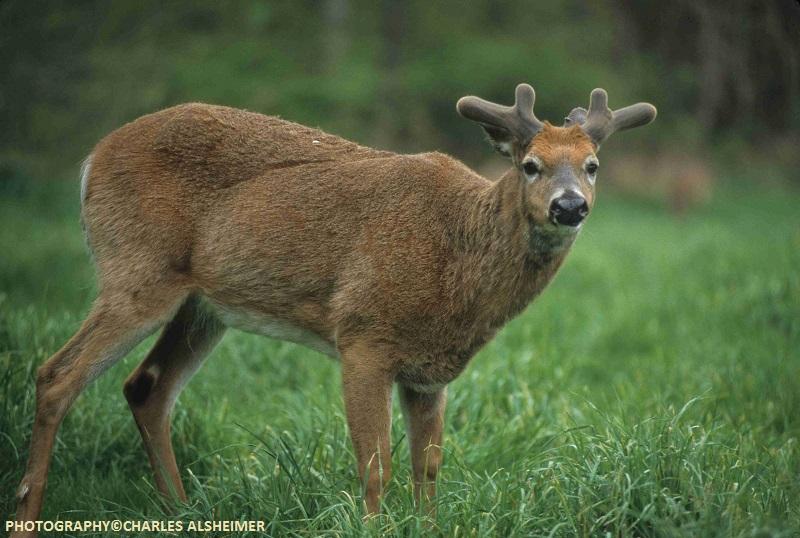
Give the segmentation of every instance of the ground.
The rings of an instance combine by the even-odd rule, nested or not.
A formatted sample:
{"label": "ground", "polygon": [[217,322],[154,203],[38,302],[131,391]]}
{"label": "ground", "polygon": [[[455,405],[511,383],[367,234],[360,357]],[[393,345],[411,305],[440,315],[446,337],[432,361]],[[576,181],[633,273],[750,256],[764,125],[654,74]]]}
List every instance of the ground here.
{"label": "ground", "polygon": [[[603,192],[564,267],[542,297],[502,331],[450,387],[438,513],[432,521],[414,511],[411,501],[410,467],[402,419],[395,403],[394,444],[395,475],[382,518],[362,523],[355,467],[344,420],[337,364],[305,348],[231,331],[184,393],[176,406],[173,437],[190,501],[176,517],[182,520],[241,519],[265,521],[269,535],[612,536],[796,536],[800,531],[800,222],[797,193],[773,187],[721,185],[710,205],[678,219],[655,203],[645,204]],[[78,226],[77,185],[13,186],[0,193],[0,495],[3,520],[14,511],[12,494],[23,472],[34,407],[34,369],[74,333],[93,296],[92,268]],[[151,337],[85,392],[63,424],[53,461],[43,519],[165,519],[137,431],[121,393],[122,382],[154,341]]]}

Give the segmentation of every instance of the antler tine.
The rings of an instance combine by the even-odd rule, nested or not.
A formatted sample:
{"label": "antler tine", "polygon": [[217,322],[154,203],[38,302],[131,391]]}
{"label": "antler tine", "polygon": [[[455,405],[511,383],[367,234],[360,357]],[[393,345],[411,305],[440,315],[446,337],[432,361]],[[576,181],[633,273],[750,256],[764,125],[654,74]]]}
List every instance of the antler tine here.
{"label": "antler tine", "polygon": [[513,107],[514,112],[530,126],[534,127],[537,133],[544,126],[536,117],[533,111],[535,100],[535,91],[530,85],[522,83],[518,85],[515,90],[515,103]]}
{"label": "antler tine", "polygon": [[489,128],[498,128],[506,130],[524,144],[530,141],[543,127],[543,123],[536,118],[533,109],[535,98],[535,91],[529,84],[518,84],[515,93],[515,104],[511,106],[504,106],[473,96],[462,97],[457,104],[457,110],[463,117],[477,122]]}
{"label": "antler tine", "polygon": [[611,128],[613,121],[613,113],[608,107],[608,97],[606,91],[600,88],[596,88],[591,92],[589,109],[586,114],[586,119],[582,126],[584,130],[595,142],[598,145],[608,137],[612,133]]}
{"label": "antler tine", "polygon": [[580,124],[583,129],[598,146],[615,132],[647,124],[655,119],[657,112],[656,108],[648,103],[638,103],[613,111],[608,106],[608,97],[605,90],[598,88],[591,91],[589,111],[579,108],[573,109],[564,125]]}

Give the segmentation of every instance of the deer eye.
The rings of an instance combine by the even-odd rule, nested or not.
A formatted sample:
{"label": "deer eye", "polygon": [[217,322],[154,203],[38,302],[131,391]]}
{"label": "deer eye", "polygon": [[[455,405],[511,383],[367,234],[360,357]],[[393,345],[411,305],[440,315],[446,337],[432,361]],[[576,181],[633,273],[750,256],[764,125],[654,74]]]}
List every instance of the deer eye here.
{"label": "deer eye", "polygon": [[599,167],[598,163],[591,162],[586,166],[586,170],[589,175],[594,175],[597,171]]}
{"label": "deer eye", "polygon": [[537,175],[540,170],[538,165],[534,160],[530,160],[523,163],[523,170],[527,176],[531,177]]}

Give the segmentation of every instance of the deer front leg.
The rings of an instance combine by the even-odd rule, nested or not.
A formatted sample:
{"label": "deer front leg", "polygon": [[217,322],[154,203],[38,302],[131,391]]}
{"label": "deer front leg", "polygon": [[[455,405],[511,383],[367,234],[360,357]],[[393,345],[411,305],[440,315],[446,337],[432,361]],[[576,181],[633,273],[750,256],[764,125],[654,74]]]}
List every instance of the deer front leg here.
{"label": "deer front leg", "polygon": [[354,448],[363,489],[367,512],[371,514],[378,513],[384,489],[391,477],[391,458],[390,439],[391,417],[391,400],[393,376],[388,366],[388,357],[381,355],[367,345],[357,344],[342,350],[342,377],[346,415]]}
{"label": "deer front leg", "polygon": [[410,446],[414,483],[414,496],[419,505],[423,505],[428,501],[432,500],[435,494],[435,482],[442,459],[441,443],[446,399],[446,386],[433,392],[422,392],[401,385],[399,389],[401,403],[406,421],[406,427]]}

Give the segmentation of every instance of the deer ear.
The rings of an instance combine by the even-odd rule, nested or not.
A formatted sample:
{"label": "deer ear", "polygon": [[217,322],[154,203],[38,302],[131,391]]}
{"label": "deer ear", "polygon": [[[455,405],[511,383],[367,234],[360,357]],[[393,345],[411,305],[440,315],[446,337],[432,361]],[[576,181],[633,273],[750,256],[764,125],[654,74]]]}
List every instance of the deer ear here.
{"label": "deer ear", "polygon": [[489,141],[495,150],[502,155],[506,157],[511,157],[514,138],[508,130],[500,127],[482,124],[481,126],[486,134]]}

